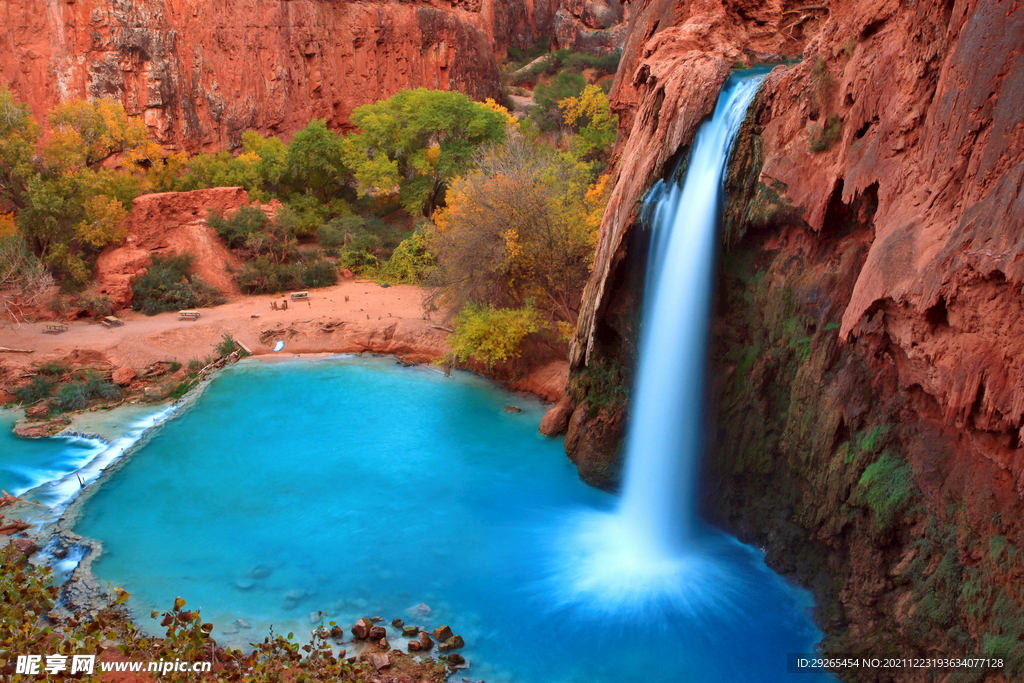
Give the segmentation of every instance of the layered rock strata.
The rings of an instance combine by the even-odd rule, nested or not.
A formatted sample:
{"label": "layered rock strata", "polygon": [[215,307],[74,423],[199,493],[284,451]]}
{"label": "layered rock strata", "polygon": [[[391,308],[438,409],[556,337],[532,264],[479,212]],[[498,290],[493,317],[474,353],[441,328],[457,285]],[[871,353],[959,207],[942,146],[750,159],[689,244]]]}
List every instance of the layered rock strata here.
{"label": "layered rock strata", "polygon": [[323,0],[241,0],[229,3],[188,0],[33,2],[15,0],[0,7],[0,76],[39,118],[54,104],[73,98],[116,97],[131,115],[140,115],[163,145],[193,152],[205,149],[217,150],[239,146],[241,133],[248,129],[288,137],[315,118],[325,118],[331,128],[346,128],[354,107],[391,96],[400,89],[420,87],[459,90],[477,99],[500,96],[498,61],[510,45],[525,47],[550,30],[558,0],[433,0],[358,2],[330,2]]}

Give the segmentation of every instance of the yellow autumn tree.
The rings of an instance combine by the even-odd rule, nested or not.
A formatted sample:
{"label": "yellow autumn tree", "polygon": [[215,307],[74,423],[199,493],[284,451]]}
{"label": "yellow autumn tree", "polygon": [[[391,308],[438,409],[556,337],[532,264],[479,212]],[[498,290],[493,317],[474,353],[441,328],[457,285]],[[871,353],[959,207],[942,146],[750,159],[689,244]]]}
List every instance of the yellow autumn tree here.
{"label": "yellow autumn tree", "polygon": [[75,100],[57,105],[49,111],[48,118],[53,131],[43,150],[44,161],[52,168],[71,170],[95,167],[118,154],[123,154],[123,163],[131,168],[143,162],[161,158],[161,149],[151,138],[148,130],[141,118],[128,116],[122,104],[111,98],[104,98],[94,102]]}
{"label": "yellow autumn tree", "polygon": [[582,158],[605,162],[609,159],[616,138],[617,116],[612,114],[607,96],[601,88],[595,85],[587,85],[578,96],[565,98],[558,103],[565,123],[578,131],[577,143],[578,153]]}
{"label": "yellow autumn tree", "polygon": [[453,182],[446,207],[437,212],[429,246],[437,261],[437,296],[448,309],[456,312],[471,303],[502,308],[520,308],[530,298],[554,320],[575,323],[584,286],[589,275],[600,216],[607,198],[607,183],[602,179],[594,182],[590,166],[572,156],[515,136],[504,143],[488,147],[478,156],[475,169]]}
{"label": "yellow autumn tree", "polygon": [[85,244],[98,248],[113,244],[120,244],[127,235],[127,229],[121,222],[129,215],[122,203],[116,199],[101,195],[88,198],[84,203],[84,210],[85,218],[75,226],[75,232],[78,239]]}

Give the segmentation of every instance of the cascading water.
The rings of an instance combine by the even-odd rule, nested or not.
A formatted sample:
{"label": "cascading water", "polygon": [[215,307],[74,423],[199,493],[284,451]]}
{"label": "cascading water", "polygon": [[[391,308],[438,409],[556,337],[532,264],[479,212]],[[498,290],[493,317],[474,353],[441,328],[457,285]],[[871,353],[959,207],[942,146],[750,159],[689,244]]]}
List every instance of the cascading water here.
{"label": "cascading water", "polygon": [[695,137],[684,183],[670,187],[660,182],[649,195],[646,209],[651,229],[638,372],[631,400],[631,414],[626,441],[626,464],[623,493],[618,510],[611,514],[587,513],[572,525],[571,538],[563,539],[571,557],[555,572],[561,603],[600,605],[605,612],[647,608],[654,604],[688,612],[726,609],[737,583],[729,579],[730,566],[714,559],[714,540],[696,541],[695,484],[703,446],[705,371],[716,247],[724,192],[724,176],[731,147],[747,109],[765,75],[751,72],[731,76],[723,87],[713,117],[701,125]]}
{"label": "cascading water", "polygon": [[724,189],[723,180],[731,145],[763,76],[732,77],[724,87],[712,119],[702,124],[696,135],[685,182],[663,192],[652,220],[651,250],[637,380],[634,388],[626,447],[626,466],[621,511],[625,525],[633,530],[635,542],[647,556],[678,555],[692,528],[695,473],[701,456],[706,355],[714,263]]}

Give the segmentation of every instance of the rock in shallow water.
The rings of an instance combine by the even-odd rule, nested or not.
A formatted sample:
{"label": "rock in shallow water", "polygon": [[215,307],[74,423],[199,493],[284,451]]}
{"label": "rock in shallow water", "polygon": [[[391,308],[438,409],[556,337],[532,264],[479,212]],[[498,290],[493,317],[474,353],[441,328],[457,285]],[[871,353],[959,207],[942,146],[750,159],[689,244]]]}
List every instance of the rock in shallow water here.
{"label": "rock in shallow water", "polygon": [[453,633],[449,625],[443,625],[433,630],[432,634],[435,639],[440,642],[445,641],[453,636]]}
{"label": "rock in shallow water", "polygon": [[438,645],[439,652],[449,652],[453,650],[462,648],[465,644],[463,638],[459,635],[453,635],[453,636],[445,640]]}
{"label": "rock in shallow water", "polygon": [[351,630],[354,637],[359,640],[366,639],[369,635],[372,628],[374,628],[371,622],[367,618],[363,617],[358,620],[353,626]]}

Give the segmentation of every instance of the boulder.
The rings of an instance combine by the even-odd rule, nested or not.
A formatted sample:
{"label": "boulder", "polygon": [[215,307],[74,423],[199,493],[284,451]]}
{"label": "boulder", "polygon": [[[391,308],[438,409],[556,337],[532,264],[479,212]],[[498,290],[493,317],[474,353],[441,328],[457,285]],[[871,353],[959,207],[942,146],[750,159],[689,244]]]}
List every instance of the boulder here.
{"label": "boulder", "polygon": [[419,631],[418,627],[414,625],[407,625],[402,627],[402,632],[403,636],[410,637],[416,636]]}
{"label": "boulder", "polygon": [[464,657],[457,653],[453,653],[448,656],[447,661],[450,667],[454,668],[461,667],[465,665],[466,661]]}
{"label": "boulder", "polygon": [[30,539],[24,538],[15,538],[11,542],[19,552],[26,557],[28,557],[35,553],[38,549],[38,545]]}
{"label": "boulder", "polygon": [[339,270],[339,276],[344,279],[354,279],[355,277],[351,270],[343,268]]}
{"label": "boulder", "polygon": [[114,370],[112,374],[112,381],[119,386],[129,386],[133,380],[137,377],[137,373],[133,368],[127,367],[122,367]]}
{"label": "boulder", "polygon": [[546,436],[556,436],[566,432],[573,409],[572,403],[570,398],[567,396],[561,399],[558,403],[547,411],[541,421],[539,431]]}
{"label": "boulder", "polygon": [[45,416],[49,412],[49,408],[48,404],[44,402],[31,407],[26,411],[26,416],[31,417],[38,417]]}
{"label": "boulder", "polygon": [[404,621],[400,618],[396,618],[391,621],[393,627],[400,629],[402,629],[404,625]]}
{"label": "boulder", "polygon": [[432,634],[435,639],[439,642],[445,641],[453,636],[453,633],[451,629],[448,625],[443,625],[433,630]]}
{"label": "boulder", "polygon": [[438,646],[439,651],[444,652],[449,652],[456,649],[461,649],[465,644],[463,638],[459,635],[454,635],[441,642]]}
{"label": "boulder", "polygon": [[377,641],[382,639],[386,637],[386,630],[384,627],[376,626],[372,626],[369,630],[367,637],[371,640]]}
{"label": "boulder", "polygon": [[355,639],[362,640],[367,638],[370,634],[372,628],[374,627],[368,618],[363,617],[356,622],[351,629],[351,631]]}
{"label": "boulder", "polygon": [[370,660],[375,670],[379,671],[380,670],[391,666],[391,661],[389,655],[385,654],[370,654]]}
{"label": "boulder", "polygon": [[428,651],[432,649],[434,645],[434,642],[426,632],[420,632],[418,635],[418,640],[421,650]]}
{"label": "boulder", "polygon": [[407,648],[409,652],[419,652],[422,648],[420,642],[417,640],[411,640],[408,644]]}

